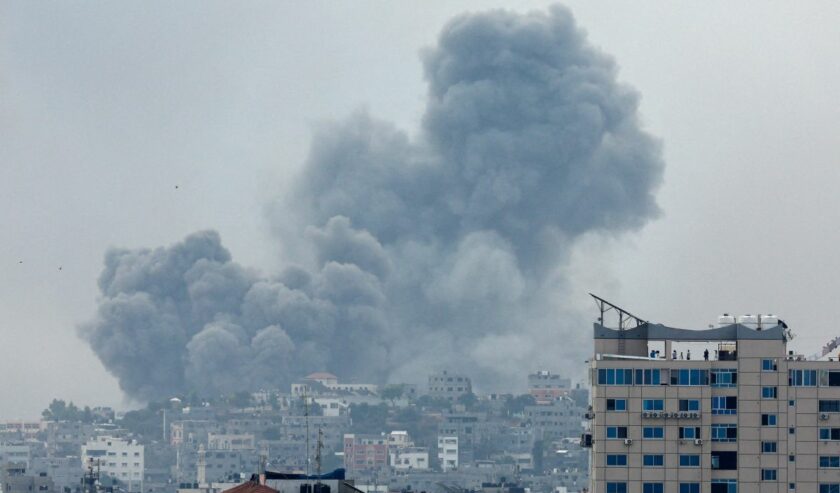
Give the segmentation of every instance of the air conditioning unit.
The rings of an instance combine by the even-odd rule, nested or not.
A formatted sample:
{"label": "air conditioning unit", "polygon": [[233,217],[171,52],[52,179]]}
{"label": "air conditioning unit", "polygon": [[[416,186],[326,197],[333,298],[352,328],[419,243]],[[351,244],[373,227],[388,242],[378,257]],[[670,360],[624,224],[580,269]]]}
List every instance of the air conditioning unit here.
{"label": "air conditioning unit", "polygon": [[822,420],[828,420],[829,418],[829,414],[825,413],[821,413],[819,417],[821,421]]}
{"label": "air conditioning unit", "polygon": [[663,413],[662,412],[662,416],[666,418],[670,418],[672,415],[671,413],[667,412]]}
{"label": "air conditioning unit", "polygon": [[652,417],[652,413],[648,411],[646,411],[642,413],[642,417],[644,418],[648,418]]}
{"label": "air conditioning unit", "polygon": [[595,418],[595,413],[591,411],[589,411],[584,414],[585,419],[590,419],[590,420]]}
{"label": "air conditioning unit", "polygon": [[694,442],[695,445],[701,445],[703,444],[703,440],[701,439],[695,439]]}
{"label": "air conditioning unit", "polygon": [[700,417],[699,413],[695,412],[691,413],[691,418],[696,419],[698,419]]}
{"label": "air conditioning unit", "polygon": [[689,414],[685,412],[680,412],[679,414],[679,418],[682,419],[687,418]]}
{"label": "air conditioning unit", "polygon": [[624,444],[628,446],[632,444],[634,440],[627,438],[624,440]]}

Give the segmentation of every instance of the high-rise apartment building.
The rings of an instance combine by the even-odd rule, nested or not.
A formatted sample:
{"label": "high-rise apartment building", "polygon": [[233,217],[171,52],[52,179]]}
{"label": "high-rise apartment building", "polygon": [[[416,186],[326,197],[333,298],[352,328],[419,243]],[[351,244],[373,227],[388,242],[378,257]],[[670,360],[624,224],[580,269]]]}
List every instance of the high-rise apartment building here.
{"label": "high-rise apartment building", "polygon": [[[840,493],[840,361],[829,356],[829,347],[820,358],[808,358],[788,352],[787,345],[792,336],[785,323],[774,317],[721,317],[717,327],[704,330],[685,330],[647,322],[607,303],[594,327],[594,356],[590,361],[592,391],[591,428],[582,441],[593,448],[590,464],[591,493]],[[619,328],[607,328],[602,322],[605,309],[615,308],[620,314]]]}

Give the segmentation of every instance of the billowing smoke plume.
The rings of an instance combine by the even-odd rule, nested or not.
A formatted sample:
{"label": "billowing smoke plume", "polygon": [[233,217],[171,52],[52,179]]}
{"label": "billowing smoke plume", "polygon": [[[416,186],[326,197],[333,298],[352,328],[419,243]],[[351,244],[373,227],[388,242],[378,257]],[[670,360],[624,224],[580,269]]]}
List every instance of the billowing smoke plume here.
{"label": "billowing smoke plume", "polygon": [[430,369],[446,367],[470,372],[485,389],[513,383],[538,366],[561,367],[569,360],[578,367],[587,351],[588,326],[562,323],[563,268],[574,240],[589,232],[615,233],[640,227],[658,211],[653,195],[663,170],[658,144],[639,128],[636,93],[617,82],[614,61],[589,45],[568,11],[557,6],[546,13],[517,14],[500,11],[457,17],[444,28],[436,47],[425,52],[423,60],[429,91],[423,125],[415,138],[362,112],[321,128],[314,138],[310,156],[292,194],[275,207],[271,218],[287,252],[297,252],[294,265],[276,277],[266,277],[234,263],[215,232],[200,232],[169,248],[109,251],[99,283],[102,295],[97,316],[81,332],[130,396],[148,399],[191,390],[206,393],[285,385],[312,370],[330,370],[345,379],[380,381],[421,381]]}

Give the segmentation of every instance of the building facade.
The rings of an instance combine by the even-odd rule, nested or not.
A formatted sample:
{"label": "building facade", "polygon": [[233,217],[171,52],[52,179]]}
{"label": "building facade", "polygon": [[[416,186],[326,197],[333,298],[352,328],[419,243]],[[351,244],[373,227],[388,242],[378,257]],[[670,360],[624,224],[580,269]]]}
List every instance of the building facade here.
{"label": "building facade", "polygon": [[101,473],[121,482],[125,485],[125,489],[130,492],[142,492],[144,473],[144,445],[139,444],[135,441],[131,441],[109,436],[100,436],[87,442],[82,448],[81,464],[84,469],[92,463],[98,466]]}
{"label": "building facade", "polygon": [[631,318],[636,324],[632,328],[610,329],[597,322],[594,328],[594,357],[589,361],[592,387],[591,432],[583,436],[583,443],[592,447],[590,472],[592,493],[840,493],[840,362],[832,358],[809,359],[786,350],[791,334],[784,323],[774,317],[722,317],[717,327],[705,330],[676,329]]}
{"label": "building facade", "polygon": [[428,395],[434,398],[438,398],[453,401],[466,394],[472,393],[471,379],[465,375],[451,373],[446,370],[429,375],[428,380]]}

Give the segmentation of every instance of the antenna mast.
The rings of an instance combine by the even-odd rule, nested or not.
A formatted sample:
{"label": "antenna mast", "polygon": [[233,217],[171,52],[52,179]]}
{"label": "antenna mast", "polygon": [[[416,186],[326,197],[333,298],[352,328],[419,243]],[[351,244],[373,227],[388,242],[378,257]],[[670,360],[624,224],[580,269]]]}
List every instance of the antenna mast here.
{"label": "antenna mast", "polygon": [[309,476],[310,474],[310,464],[311,460],[310,453],[310,439],[309,416],[309,405],[307,395],[307,391],[308,383],[304,388],[303,398],[304,402],[304,409],[306,432],[306,475]]}
{"label": "antenna mast", "polygon": [[[606,312],[613,310],[617,312],[618,318],[618,329],[620,333],[628,328],[632,322],[635,328],[647,323],[647,321],[638,317],[618,306],[596,295],[589,293],[595,301],[600,313],[597,321],[604,326],[604,316]],[[623,336],[619,339],[619,351],[622,355],[625,350],[625,340]]]}

